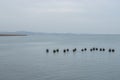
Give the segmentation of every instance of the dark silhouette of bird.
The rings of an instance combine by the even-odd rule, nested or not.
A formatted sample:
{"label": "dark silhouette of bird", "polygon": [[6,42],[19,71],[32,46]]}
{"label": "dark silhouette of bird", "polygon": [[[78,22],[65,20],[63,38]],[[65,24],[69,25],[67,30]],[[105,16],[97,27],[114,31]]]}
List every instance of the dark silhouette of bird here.
{"label": "dark silhouette of bird", "polygon": [[100,48],[100,51],[102,51],[102,48]]}
{"label": "dark silhouette of bird", "polygon": [[64,49],[63,52],[66,53],[66,49]]}
{"label": "dark silhouette of bird", "polygon": [[47,54],[49,51],[49,49],[46,49]]}
{"label": "dark silhouette of bird", "polygon": [[76,52],[78,50],[75,48],[74,47],[73,52]]}
{"label": "dark silhouette of bird", "polygon": [[87,48],[84,48],[84,51],[87,51]]}
{"label": "dark silhouette of bird", "polygon": [[85,49],[81,49],[82,53],[84,50]]}
{"label": "dark silhouette of bird", "polygon": [[67,50],[68,53],[69,51],[69,49],[65,49]]}
{"label": "dark silhouette of bird", "polygon": [[115,52],[115,49],[112,49],[112,52]]}
{"label": "dark silhouette of bird", "polygon": [[93,51],[97,50],[95,49],[97,48],[93,48]]}
{"label": "dark silhouette of bird", "polygon": [[97,51],[98,51],[98,48],[94,49]]}
{"label": "dark silhouette of bird", "polygon": [[59,52],[59,49],[56,49],[56,52]]}
{"label": "dark silhouette of bird", "polygon": [[102,51],[105,51],[105,48],[103,48]]}
{"label": "dark silhouette of bird", "polygon": [[113,50],[110,49],[107,51],[111,52]]}
{"label": "dark silhouette of bird", "polygon": [[53,50],[53,53],[56,53],[56,50]]}
{"label": "dark silhouette of bird", "polygon": [[91,53],[93,50],[94,49],[90,49]]}

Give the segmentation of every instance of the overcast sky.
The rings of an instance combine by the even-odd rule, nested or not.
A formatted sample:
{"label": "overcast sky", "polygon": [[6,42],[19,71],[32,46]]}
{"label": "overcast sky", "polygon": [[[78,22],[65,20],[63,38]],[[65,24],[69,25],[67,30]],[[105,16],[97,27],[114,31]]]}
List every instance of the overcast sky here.
{"label": "overcast sky", "polygon": [[47,32],[68,33],[85,33],[112,34],[120,34],[120,0],[0,0],[0,32],[5,31],[24,31],[43,32]]}

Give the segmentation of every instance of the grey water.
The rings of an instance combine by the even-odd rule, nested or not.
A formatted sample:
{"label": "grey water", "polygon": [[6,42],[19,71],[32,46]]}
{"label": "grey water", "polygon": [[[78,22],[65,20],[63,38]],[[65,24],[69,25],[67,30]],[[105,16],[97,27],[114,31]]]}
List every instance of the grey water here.
{"label": "grey water", "polygon": [[[32,35],[30,36],[22,36],[4,37],[0,37],[0,80],[120,80],[120,35]],[[88,50],[91,48],[93,48],[91,47],[104,48],[107,50],[104,52],[97,51],[91,52]],[[70,50],[70,52],[65,53],[64,54],[62,50],[67,48],[71,49]],[[113,53],[108,52],[109,47],[115,49],[115,52]],[[52,50],[55,49],[60,49],[60,53],[53,53]],[[85,52],[81,52],[80,48],[86,48],[89,49]],[[73,53],[72,50],[73,48],[77,48],[77,52]],[[51,51],[48,53],[46,53],[45,49],[49,49]]]}

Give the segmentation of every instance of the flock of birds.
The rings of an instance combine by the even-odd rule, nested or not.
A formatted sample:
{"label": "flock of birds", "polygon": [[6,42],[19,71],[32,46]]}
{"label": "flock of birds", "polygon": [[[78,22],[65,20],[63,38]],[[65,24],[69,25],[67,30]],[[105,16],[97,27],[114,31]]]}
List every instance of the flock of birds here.
{"label": "flock of birds", "polygon": [[[93,52],[94,51],[98,51],[103,52],[101,51],[105,52],[106,51],[114,53],[115,51],[115,49],[113,49],[109,48],[108,50],[104,48],[92,48],[88,49],[86,48],[82,48],[81,51],[82,52],[88,51]],[[77,52],[78,50],[79,49],[75,48],[71,50],[69,49],[64,49],[62,50],[63,52],[64,53],[72,51],[73,52]],[[53,53],[57,53],[61,50],[59,49],[53,49],[52,51]],[[51,51],[48,49],[46,49],[46,53],[49,53]]]}

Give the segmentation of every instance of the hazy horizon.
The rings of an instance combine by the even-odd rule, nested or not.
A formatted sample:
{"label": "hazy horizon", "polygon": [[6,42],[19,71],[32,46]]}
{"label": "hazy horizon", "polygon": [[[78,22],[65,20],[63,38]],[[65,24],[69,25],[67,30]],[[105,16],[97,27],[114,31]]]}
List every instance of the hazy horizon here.
{"label": "hazy horizon", "polygon": [[55,33],[67,33],[86,34],[120,34],[120,9],[119,11],[120,4],[119,6],[120,1],[118,0],[1,0],[0,3],[0,11],[1,9],[0,16],[0,32],[8,32],[25,31],[36,32]]}
{"label": "hazy horizon", "polygon": [[63,32],[41,32],[27,31],[1,31],[0,34],[67,34],[80,35],[120,35],[120,33],[76,33],[68,32],[70,33],[65,32],[61,33]]}

